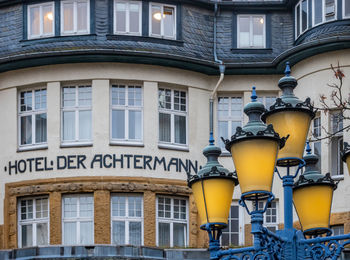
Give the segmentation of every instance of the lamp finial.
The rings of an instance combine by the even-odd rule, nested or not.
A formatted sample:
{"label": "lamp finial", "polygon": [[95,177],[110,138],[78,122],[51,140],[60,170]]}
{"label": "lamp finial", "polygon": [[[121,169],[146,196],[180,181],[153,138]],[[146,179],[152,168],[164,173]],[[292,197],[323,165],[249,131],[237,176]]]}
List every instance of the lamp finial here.
{"label": "lamp finial", "polygon": [[257,100],[256,88],[254,85],[252,88],[251,102],[256,102]]}
{"label": "lamp finial", "polygon": [[306,151],[309,156],[311,153],[311,148],[309,142],[309,140],[307,140],[306,145]]}
{"label": "lamp finial", "polygon": [[213,146],[215,141],[213,136],[213,132],[210,132],[209,145],[212,146]]}
{"label": "lamp finial", "polygon": [[291,72],[290,65],[289,61],[286,62],[286,67],[284,72],[285,74],[285,76],[289,77]]}

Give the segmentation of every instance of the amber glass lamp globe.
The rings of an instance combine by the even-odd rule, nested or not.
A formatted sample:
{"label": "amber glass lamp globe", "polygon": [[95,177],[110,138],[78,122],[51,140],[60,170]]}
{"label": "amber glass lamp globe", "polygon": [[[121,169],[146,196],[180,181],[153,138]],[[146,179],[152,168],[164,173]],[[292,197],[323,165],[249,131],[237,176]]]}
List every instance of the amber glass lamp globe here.
{"label": "amber glass lamp globe", "polygon": [[306,165],[305,171],[299,178],[293,187],[293,199],[295,208],[304,234],[311,235],[317,235],[329,232],[330,215],[331,211],[333,192],[336,188],[336,185],[333,179],[331,178],[329,173],[325,175],[320,174],[316,167],[318,159],[316,155],[312,154],[309,145],[307,145],[308,154],[304,158]]}
{"label": "amber glass lamp globe", "polygon": [[239,184],[236,177],[221,165],[219,163],[217,159],[221,153],[221,148],[217,147],[213,145],[209,145],[203,150],[203,154],[207,157],[208,161],[204,167],[199,171],[197,175],[191,176],[188,182],[189,186],[192,190],[201,222],[201,228],[204,229],[206,224],[211,224],[220,229],[226,227],[228,220],[231,203],[235,185]]}
{"label": "amber glass lamp globe", "polygon": [[263,114],[262,119],[268,124],[272,124],[276,132],[277,132],[282,136],[289,136],[289,137],[284,147],[279,151],[278,158],[279,159],[278,164],[280,166],[287,165],[291,166],[299,164],[300,160],[297,158],[302,158],[305,146],[305,144],[311,121],[314,117],[315,113],[308,97],[304,102],[303,102],[294,95],[293,90],[297,85],[297,81],[294,77],[290,76],[290,68],[288,62],[287,64],[284,77],[280,79],[278,85],[283,93],[281,97],[277,99],[275,103]]}
{"label": "amber glass lamp globe", "polygon": [[274,130],[273,126],[264,124],[261,120],[261,114],[266,110],[263,104],[257,101],[257,97],[255,92],[255,88],[253,88],[252,101],[244,106],[244,112],[248,115],[249,119],[248,123],[242,128],[238,127],[235,133],[230,140],[225,140],[226,148],[231,153],[237,174],[238,179],[240,184],[240,188],[243,196],[247,198],[250,196],[254,197],[258,196],[262,197],[265,196],[271,192],[274,172],[278,151],[283,146],[284,142]]}

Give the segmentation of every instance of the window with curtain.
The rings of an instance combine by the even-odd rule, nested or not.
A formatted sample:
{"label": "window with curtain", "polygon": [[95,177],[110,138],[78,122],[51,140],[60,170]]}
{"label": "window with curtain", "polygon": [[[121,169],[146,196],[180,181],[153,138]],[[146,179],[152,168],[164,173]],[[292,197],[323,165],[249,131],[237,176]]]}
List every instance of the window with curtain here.
{"label": "window with curtain", "polygon": [[94,199],[93,195],[83,194],[85,195],[79,194],[81,195],[67,195],[63,196],[62,211],[63,216],[62,221],[63,229],[63,245],[90,245],[94,244]]}
{"label": "window with curtain", "polygon": [[114,34],[118,34],[141,35],[142,19],[142,3],[139,1],[114,0]]}
{"label": "window with curtain", "polygon": [[221,137],[228,139],[236,132],[236,128],[242,126],[243,118],[243,104],[242,97],[238,96],[234,96],[230,97],[226,96],[221,96],[223,97],[218,97],[217,111],[218,127],[218,138],[217,136],[218,143],[221,148],[223,152],[226,152],[225,146],[223,142],[221,141]]}
{"label": "window with curtain", "polygon": [[265,15],[238,15],[237,19],[239,20],[237,24],[238,28],[237,33],[238,31],[238,48],[265,48],[266,44],[265,35],[266,27],[265,29],[266,20]]}
{"label": "window with curtain", "polygon": [[308,26],[308,15],[309,17],[308,8],[308,0],[303,0],[299,1],[295,8],[295,28],[296,38],[305,31],[307,30]]}
{"label": "window with curtain", "polygon": [[343,162],[341,158],[341,152],[343,149],[343,116],[341,112],[337,111],[333,111],[330,116],[331,122],[331,131],[330,131],[333,135],[331,138],[330,148],[331,150],[331,175],[336,176],[342,176],[343,174]]}
{"label": "window with curtain", "polygon": [[224,246],[239,246],[240,244],[239,238],[240,234],[239,215],[239,206],[237,205],[231,205],[229,215],[228,222],[228,226],[224,229],[222,230],[221,245]]}
{"label": "window with curtain", "polygon": [[62,139],[63,143],[69,144],[69,143],[73,144],[77,142],[84,143],[91,143],[92,137],[92,93],[91,86],[87,85],[82,86],[66,86],[62,88]]}
{"label": "window with curtain", "polygon": [[349,18],[350,16],[350,0],[343,0],[343,18]]}
{"label": "window with curtain", "polygon": [[61,2],[61,31],[62,35],[85,34],[89,33],[90,22],[89,21],[89,0],[67,0]]}
{"label": "window with curtain", "polygon": [[149,24],[150,32],[150,36],[166,38],[172,39],[176,39],[176,6],[168,5],[157,3],[150,3],[150,26]]}
{"label": "window with curtain", "polygon": [[112,85],[111,92],[111,140],[115,142],[137,142],[141,143],[143,136],[143,95],[141,86],[129,85]]}
{"label": "window with curtain", "polygon": [[131,245],[141,246],[143,243],[143,200],[141,195],[130,195],[116,194],[111,196],[111,204],[112,214],[111,218],[112,222],[112,244],[122,245],[126,244]]}
{"label": "window with curtain", "polygon": [[19,129],[19,146],[24,149],[27,147],[38,146],[47,144],[47,93],[46,88],[41,88],[39,89],[35,89],[23,91],[20,91],[19,96],[19,107],[18,111]]}
{"label": "window with curtain", "polygon": [[[334,0],[313,0],[313,6],[312,4],[313,10],[313,17],[312,22],[313,20],[313,26],[318,25],[318,24],[336,19],[336,1]],[[346,12],[346,10],[343,10],[344,15]]]}
{"label": "window with curtain", "polygon": [[188,246],[188,204],[187,199],[159,196],[157,199],[157,242],[158,246],[171,247],[183,247]]}
{"label": "window with curtain", "polygon": [[35,38],[46,37],[54,36],[54,22],[55,24],[54,15],[54,2],[47,2],[39,4],[32,5],[28,5],[28,15],[27,13],[28,21],[28,31],[27,29],[29,39]]}
{"label": "window with curtain", "polygon": [[39,197],[37,198],[27,198],[19,199],[18,208],[18,239],[19,247],[26,247],[48,245],[49,243],[49,214],[48,197]]}
{"label": "window with curtain", "polygon": [[186,91],[177,90],[171,89],[159,88],[158,95],[159,121],[159,142],[164,144],[187,145],[187,95]]}

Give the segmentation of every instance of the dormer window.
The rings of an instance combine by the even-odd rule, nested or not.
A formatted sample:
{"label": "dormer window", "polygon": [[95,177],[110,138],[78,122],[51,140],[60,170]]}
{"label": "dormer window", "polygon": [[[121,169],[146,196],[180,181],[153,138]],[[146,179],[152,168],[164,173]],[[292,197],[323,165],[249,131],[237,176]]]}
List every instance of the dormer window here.
{"label": "dormer window", "polygon": [[296,5],[295,10],[295,26],[296,38],[305,31],[307,30],[308,26],[308,0],[302,0]]}
{"label": "dormer window", "polygon": [[266,46],[265,34],[266,28],[265,30],[266,19],[265,15],[238,15],[238,48],[265,48]]}
{"label": "dormer window", "polygon": [[141,26],[142,16],[141,18],[142,13],[141,2],[137,1],[122,1],[118,0],[114,2],[114,34],[118,34],[141,35]]}
{"label": "dormer window", "polygon": [[313,0],[313,24],[314,26],[319,24],[322,23],[333,20],[336,18],[336,5],[335,0]]}
{"label": "dormer window", "polygon": [[90,22],[89,21],[89,0],[68,0],[61,2],[61,34],[64,35],[85,34],[89,33]]}
{"label": "dormer window", "polygon": [[54,16],[55,18],[54,11],[54,2],[49,2],[45,3],[31,5],[28,6],[28,38],[30,39],[37,38],[54,36]]}
{"label": "dormer window", "polygon": [[176,7],[174,6],[155,3],[150,3],[150,36],[165,38],[174,39],[176,38]]}

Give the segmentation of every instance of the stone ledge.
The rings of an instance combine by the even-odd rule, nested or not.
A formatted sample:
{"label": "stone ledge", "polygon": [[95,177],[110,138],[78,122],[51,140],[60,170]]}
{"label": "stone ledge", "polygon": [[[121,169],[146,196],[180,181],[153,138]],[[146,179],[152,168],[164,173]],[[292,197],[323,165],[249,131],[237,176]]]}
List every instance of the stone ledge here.
{"label": "stone ledge", "polygon": [[190,260],[203,259],[209,259],[209,251],[206,249],[164,249],[139,246],[122,246],[100,245],[96,246],[92,245],[90,246],[57,246],[37,247],[9,250],[0,250],[0,259],[5,260],[11,260],[16,259],[20,260],[43,259],[51,260],[58,259],[76,259],[74,260],[83,259],[108,259],[112,260],[117,259],[139,259],[162,260],[167,260],[186,259]]}

